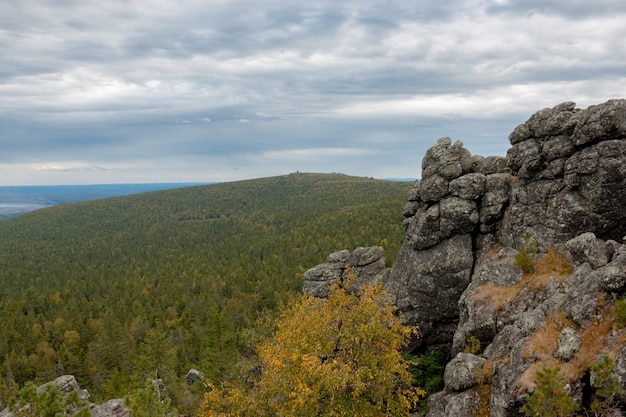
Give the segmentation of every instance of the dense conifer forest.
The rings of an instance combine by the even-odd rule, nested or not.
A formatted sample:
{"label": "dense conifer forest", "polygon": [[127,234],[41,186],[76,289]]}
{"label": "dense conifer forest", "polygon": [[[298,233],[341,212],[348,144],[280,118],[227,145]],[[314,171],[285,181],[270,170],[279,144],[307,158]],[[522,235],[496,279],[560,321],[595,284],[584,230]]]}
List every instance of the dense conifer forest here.
{"label": "dense conifer forest", "polygon": [[390,266],[403,239],[402,210],[410,184],[331,174],[292,174],[278,177],[184,188],[51,207],[0,223],[0,365],[4,375],[0,380],[0,402],[6,400],[10,380],[22,387],[27,381],[46,382],[61,374],[73,374],[97,401],[123,396],[157,375],[164,380],[173,403],[183,411],[194,407],[183,377],[191,367],[201,370],[209,381],[218,382],[238,375],[263,316],[271,316],[277,307],[301,291],[303,271],[325,261],[330,252],[362,246],[382,245],[385,249],[386,261]]}

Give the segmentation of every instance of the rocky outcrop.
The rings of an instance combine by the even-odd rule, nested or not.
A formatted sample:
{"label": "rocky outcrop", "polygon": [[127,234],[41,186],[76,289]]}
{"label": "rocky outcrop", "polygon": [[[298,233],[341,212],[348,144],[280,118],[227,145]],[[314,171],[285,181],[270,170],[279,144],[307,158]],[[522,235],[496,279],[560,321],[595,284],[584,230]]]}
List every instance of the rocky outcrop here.
{"label": "rocky outcrop", "polygon": [[575,103],[567,102],[550,109],[545,109],[536,113],[525,123],[517,127],[510,136],[511,147],[507,154],[508,164],[517,181],[512,191],[510,207],[504,218],[501,239],[506,245],[517,246],[525,232],[529,232],[545,245],[558,245],[584,232],[594,232],[600,239],[621,241],[626,232],[626,166],[624,159],[626,149],[626,100],[612,100],[583,110],[575,108]]}
{"label": "rocky outcrop", "polygon": [[130,413],[123,399],[112,399],[102,404],[95,407],[91,409],[92,417],[130,417]]}
{"label": "rocky outcrop", "polygon": [[[615,360],[614,373],[626,388],[626,330],[613,324],[615,302],[626,295],[626,100],[615,100],[580,110],[571,101],[537,112],[509,136],[511,146],[506,157],[483,157],[471,154],[462,144],[443,137],[423,157],[421,180],[415,182],[403,212],[406,238],[390,271],[379,276],[379,268],[368,279],[383,280],[407,324],[418,326],[421,338],[417,350],[439,349],[451,353],[444,377],[445,390],[429,397],[429,417],[487,414],[496,417],[518,417],[521,404],[535,389],[533,377],[542,366],[560,366],[571,396],[580,404],[589,407],[593,363],[606,354]],[[328,262],[305,273],[305,291],[318,296],[327,293],[328,284],[344,274],[349,251],[332,254]],[[516,260],[523,252],[534,269],[523,272]],[[626,407],[626,393],[619,398]]]}
{"label": "rocky outcrop", "polygon": [[[77,392],[79,399],[89,403],[89,409],[92,417],[130,417],[130,413],[123,399],[112,399],[101,405],[98,405],[91,402],[91,398],[87,390],[81,389],[77,381],[73,375],[63,375],[50,382],[44,384],[38,387],[38,391],[40,395],[50,384],[56,385],[59,389],[61,395],[65,396],[73,392]],[[7,409],[0,411],[0,417],[14,417],[14,414]]]}
{"label": "rocky outcrop", "polygon": [[91,401],[91,398],[87,390],[81,389],[77,381],[73,375],[64,375],[57,378],[53,381],[46,383],[38,387],[38,393],[42,393],[48,385],[52,384],[56,385],[59,389],[62,395],[67,395],[75,391],[77,392],[80,399],[86,401]]}
{"label": "rocky outcrop", "polygon": [[197,370],[192,368],[187,373],[185,378],[187,385],[191,386],[192,385],[196,383],[201,382],[205,380],[205,377],[203,373]]}
{"label": "rocky outcrop", "polygon": [[[622,242],[626,226],[626,100],[614,100],[584,110],[576,109],[572,102],[538,112],[510,135],[512,147],[507,154],[507,164],[512,175],[506,209],[489,231],[480,224],[473,234],[473,269],[470,282],[459,298],[458,326],[454,334],[451,353],[462,352],[471,338],[479,340],[482,348],[480,354],[491,367],[481,386],[465,383],[468,365],[457,356],[446,367],[445,391],[430,397],[430,416],[451,416],[460,410],[471,416],[479,410],[492,416],[520,416],[519,409],[526,397],[534,391],[533,375],[542,366],[560,366],[572,396],[580,405],[589,406],[590,368],[602,355],[607,354],[615,360],[614,372],[626,386],[625,329],[613,326],[613,303],[626,292],[626,247]],[[515,258],[527,235],[538,245],[535,272],[524,274],[515,264]],[[489,393],[488,401],[481,395],[487,386]],[[415,268],[411,274],[417,275],[421,272]]]}
{"label": "rocky outcrop", "polygon": [[[459,141],[453,144],[449,138],[441,139],[425,153],[422,164],[422,177],[411,190],[404,212],[406,239],[392,268],[387,285],[393,294],[407,324],[418,325],[424,346],[450,345],[461,312],[457,305],[469,283],[484,276],[512,268],[512,261],[500,258],[485,266],[486,253],[496,241],[509,248],[519,248],[528,232],[543,250],[552,247],[561,248],[565,242],[586,232],[595,233],[599,238],[620,241],[626,230],[626,140],[626,100],[614,100],[582,111],[569,102],[536,113],[525,123],[516,128],[510,137],[512,146],[506,158],[473,156]],[[467,319],[480,321],[485,339],[489,338],[498,324],[484,321],[480,314]],[[596,261],[602,263],[601,248],[595,247]]]}
{"label": "rocky outcrop", "polygon": [[[461,350],[471,336],[479,338],[484,349],[481,356],[494,366],[489,385],[491,391],[490,416],[515,416],[524,399],[535,389],[531,379],[540,365],[560,366],[570,385],[587,391],[591,389],[585,378],[594,362],[605,353],[622,362],[625,353],[620,341],[626,339],[626,329],[613,328],[611,310],[615,299],[626,290],[626,246],[613,241],[600,241],[591,233],[567,242],[565,246],[573,250],[565,254],[567,258],[577,260],[572,272],[563,268],[564,258],[554,256],[554,252],[537,260],[542,269],[522,277],[518,270],[508,267],[511,261],[507,255],[513,250],[505,248],[490,261],[484,263],[463,295],[460,302],[461,313],[459,326],[454,338],[454,350]],[[604,262],[599,262],[594,250],[598,245],[612,248]],[[446,391],[458,396],[459,378],[447,378]],[[445,373],[455,373],[450,368],[459,368],[462,375],[468,365],[453,361],[448,364]],[[471,391],[476,389],[460,383]],[[432,417],[441,415],[430,413]],[[498,271],[492,274],[486,271]]]}
{"label": "rocky outcrop", "polygon": [[[422,180],[416,182],[409,195],[409,200],[404,210],[406,239],[391,270],[387,285],[403,315],[405,323],[418,326],[421,345],[445,350],[451,343],[458,321],[458,301],[465,288],[469,285],[474,265],[475,248],[484,238],[496,232],[498,223],[508,205],[511,183],[505,158],[472,156],[460,141],[452,144],[450,138],[443,138],[427,151],[422,161]],[[484,236],[477,240],[477,235]]]}
{"label": "rocky outcrop", "polygon": [[449,362],[445,369],[444,376],[444,381],[446,388],[454,392],[458,392],[467,390],[476,386],[482,382],[484,371],[483,369],[487,361],[485,358],[469,353],[458,353],[455,358]]}
{"label": "rocky outcrop", "polygon": [[385,281],[389,271],[385,266],[383,247],[376,246],[367,248],[362,247],[358,247],[352,252],[345,250],[339,251],[329,255],[327,263],[321,264],[313,268],[306,271],[303,276],[303,291],[310,295],[318,297],[327,297],[332,284],[338,281],[347,279],[349,274],[354,274],[356,278],[352,285],[359,286],[368,283],[380,282]]}

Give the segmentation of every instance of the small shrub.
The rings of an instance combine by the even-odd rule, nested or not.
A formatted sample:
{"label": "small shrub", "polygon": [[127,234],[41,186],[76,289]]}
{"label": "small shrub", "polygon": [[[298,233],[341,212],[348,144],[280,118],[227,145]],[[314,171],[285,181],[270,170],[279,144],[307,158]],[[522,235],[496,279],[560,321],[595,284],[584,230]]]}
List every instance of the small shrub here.
{"label": "small shrub", "polygon": [[515,255],[515,266],[522,270],[525,273],[533,273],[534,271],[534,266],[533,261],[531,257],[524,253],[519,253]]}
{"label": "small shrub", "polygon": [[525,404],[520,410],[525,416],[560,417],[570,416],[577,410],[578,406],[565,390],[565,383],[559,376],[560,367],[544,367],[537,371],[534,378],[536,388],[532,395],[528,397]]}
{"label": "small shrub", "polygon": [[464,353],[467,353],[477,355],[479,354],[481,350],[481,346],[480,341],[477,337],[473,336],[470,336],[466,341],[466,343],[464,349]]}
{"label": "small shrub", "polygon": [[612,359],[607,355],[603,355],[603,357],[594,364],[591,369],[595,377],[592,383],[594,390],[594,398],[591,405],[591,411],[597,415],[601,415],[611,409],[615,400],[615,396],[623,393],[623,389],[619,383],[617,376],[613,374],[614,364]]}
{"label": "small shrub", "polygon": [[614,305],[615,323],[618,329],[624,328],[626,325],[626,298],[623,298],[616,301]]}
{"label": "small shrub", "polygon": [[524,244],[520,248],[515,256],[515,266],[522,270],[523,272],[528,274],[533,273],[535,268],[534,263],[534,259],[537,253],[537,245],[535,241],[531,237],[530,233],[526,232],[524,236]]}

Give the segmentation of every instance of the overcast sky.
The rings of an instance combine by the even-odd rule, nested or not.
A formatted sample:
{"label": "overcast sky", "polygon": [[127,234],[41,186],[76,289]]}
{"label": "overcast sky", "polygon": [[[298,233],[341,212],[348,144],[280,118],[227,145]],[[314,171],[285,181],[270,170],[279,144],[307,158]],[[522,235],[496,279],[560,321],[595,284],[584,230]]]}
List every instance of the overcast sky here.
{"label": "overcast sky", "polygon": [[404,1],[344,0],[209,0],[201,1],[149,0],[1,0],[0,5],[0,185],[223,181],[287,174],[294,171],[335,172],[380,178],[419,177],[424,151],[444,135],[460,141],[475,155],[504,155],[509,146],[508,134],[537,110],[573,100],[582,108],[626,95],[626,2],[622,0],[408,0]]}

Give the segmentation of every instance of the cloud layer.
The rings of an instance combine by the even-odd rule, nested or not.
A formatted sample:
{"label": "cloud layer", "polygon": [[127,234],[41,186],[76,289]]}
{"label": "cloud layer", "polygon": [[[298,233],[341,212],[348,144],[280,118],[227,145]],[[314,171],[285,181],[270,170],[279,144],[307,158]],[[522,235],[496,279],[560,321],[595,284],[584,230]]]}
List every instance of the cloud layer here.
{"label": "cloud layer", "polygon": [[377,177],[417,177],[424,150],[444,135],[463,141],[474,154],[505,154],[508,134],[534,111],[572,99],[583,107],[626,95],[626,7],[622,0],[472,0],[460,2],[362,0],[301,2],[270,0],[152,1],[7,0],[0,4],[0,174],[3,185],[26,184],[190,181],[221,181],[282,174],[294,171],[340,172]]}

